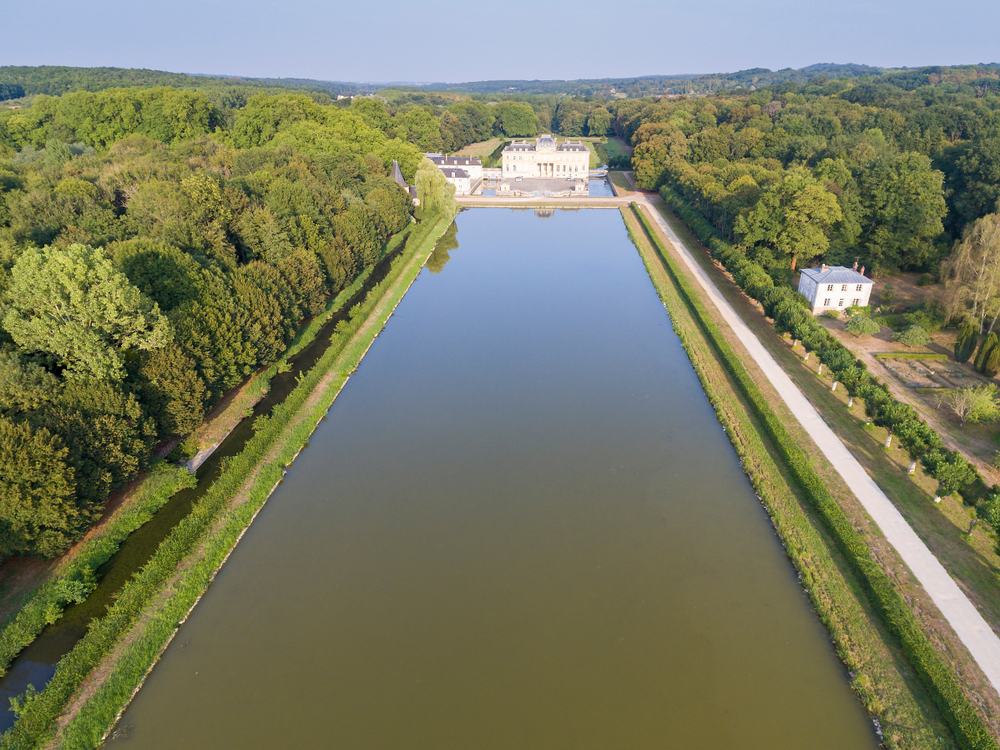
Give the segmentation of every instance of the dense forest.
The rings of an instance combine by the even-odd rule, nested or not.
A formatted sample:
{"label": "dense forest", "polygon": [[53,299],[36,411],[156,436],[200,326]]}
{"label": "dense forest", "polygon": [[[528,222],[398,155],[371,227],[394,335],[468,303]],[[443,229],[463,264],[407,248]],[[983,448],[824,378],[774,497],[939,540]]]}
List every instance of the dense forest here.
{"label": "dense forest", "polygon": [[794,268],[821,260],[850,266],[855,260],[877,274],[908,268],[950,274],[949,316],[974,318],[984,330],[1000,317],[1000,292],[985,302],[974,273],[1000,236],[1000,81],[994,65],[833,77],[811,70],[809,80],[723,91],[712,96],[626,98],[540,94],[496,95],[399,87],[336,102],[328,91],[282,88],[284,82],[250,82],[112,69],[0,69],[0,93],[21,95],[0,112],[0,442],[0,554],[57,554],[86,530],[110,493],[136,475],[159,443],[188,433],[219,398],[260,366],[274,362],[298,326],[377,257],[386,238],[412,220],[409,197],[386,175],[394,159],[430,198],[437,172],[420,168],[420,151],[454,151],[474,142],[552,132],[571,137],[616,134],[634,146],[633,165],[640,186],[674,191],[776,286],[786,285]]}
{"label": "dense forest", "polygon": [[28,108],[0,111],[0,440],[0,556],[23,553],[51,556],[67,548],[98,517],[109,494],[134,477],[149,462],[155,445],[190,432],[223,394],[281,355],[302,320],[313,315],[378,257],[387,238],[412,222],[411,197],[387,175],[394,160],[423,193],[425,208],[441,193],[438,171],[422,167],[419,149],[379,128],[362,111],[318,103],[304,94],[254,95],[240,108],[224,113],[203,92],[162,87],[80,91],[57,97],[37,96]]}
{"label": "dense forest", "polygon": [[853,81],[815,79],[809,84],[788,83],[751,92],[733,90],[713,97],[623,100],[610,104],[616,130],[634,146],[633,164],[639,185],[653,190],[668,185],[704,214],[727,239],[746,249],[748,255],[775,275],[821,259],[829,263],[850,265],[857,259],[877,274],[900,269],[922,269],[936,274],[941,262],[972,222],[996,211],[1000,190],[1000,78],[994,70],[986,68],[935,73],[928,69]]}

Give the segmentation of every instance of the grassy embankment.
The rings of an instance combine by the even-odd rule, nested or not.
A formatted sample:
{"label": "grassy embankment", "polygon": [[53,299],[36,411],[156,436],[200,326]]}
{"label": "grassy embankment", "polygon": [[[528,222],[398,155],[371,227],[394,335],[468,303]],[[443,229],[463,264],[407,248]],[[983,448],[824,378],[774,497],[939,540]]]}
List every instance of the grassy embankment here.
{"label": "grassy embankment", "polygon": [[299,452],[417,274],[437,240],[450,223],[452,217],[428,217],[385,278],[352,313],[349,321],[341,321],[325,354],[269,418],[256,420],[254,435],[240,454],[228,462],[222,475],[158,549],[143,569],[123,588],[105,616],[94,622],[89,632],[63,660],[46,689],[28,699],[15,726],[0,739],[0,748],[33,748],[49,741],[63,747],[95,747],[195,604],[274,489],[288,465]]}
{"label": "grassy embankment", "polygon": [[[194,477],[182,469],[158,461],[140,477],[122,502],[79,543],[72,548],[29,588],[6,594],[16,601],[3,602],[3,607],[11,612],[0,626],[0,676],[4,673],[14,658],[35,639],[46,626],[57,621],[70,603],[83,601],[96,585],[95,573],[117,550],[124,540],[147,521],[179,490],[194,485]],[[265,395],[274,376],[288,367],[289,360],[312,342],[331,316],[337,313],[363,286],[373,271],[374,265],[364,270],[351,285],[329,301],[324,311],[301,328],[279,361],[255,375],[228,399],[229,414],[218,415],[213,426],[226,423],[225,434]],[[217,429],[203,430],[199,428],[192,437],[201,447],[221,439]],[[411,231],[411,226],[385,243],[384,256],[395,252]]]}
{"label": "grassy embankment", "polygon": [[[816,474],[804,489],[802,480],[812,468],[802,452],[791,466],[788,457],[799,445],[799,437],[786,434],[780,447],[772,435],[781,429],[782,420],[766,412],[775,401],[773,394],[763,395],[713,318],[688,283],[681,265],[658,241],[655,249],[650,240],[656,233],[648,223],[644,228],[630,211],[623,211],[631,234],[642,255],[650,276],[669,310],[676,329],[708,394],[777,530],[819,614],[830,631],[839,654],[852,674],[852,684],[866,706],[882,725],[887,746],[903,748],[952,747],[956,745],[927,689],[912,676],[899,648],[872,606],[870,584],[854,571],[836,533],[820,521],[813,495],[825,491]],[[991,739],[966,735],[958,747],[990,747]],[[837,524],[838,532],[853,533],[853,527]],[[853,544],[847,550],[858,553]]]}
{"label": "grassy embankment", "polygon": [[[694,259],[710,276],[720,291],[824,419],[971,600],[995,632],[1000,632],[1000,558],[997,554],[995,533],[983,522],[970,529],[976,510],[962,502],[961,498],[948,496],[934,504],[937,482],[918,468],[915,474],[908,476],[909,457],[896,440],[889,451],[883,448],[888,434],[885,428],[865,425],[865,414],[859,404],[847,409],[848,395],[843,387],[831,392],[832,381],[828,370],[818,377],[815,361],[805,361],[802,347],[792,348],[789,341],[776,333],[767,318],[716,263],[698,239],[674,214],[661,205],[661,213],[693,252]],[[915,612],[925,632],[956,674],[967,695],[988,717],[995,736],[1000,735],[1000,699],[951,628],[871,522],[867,514],[850,492],[837,499],[856,527],[871,529],[870,546]],[[831,472],[824,478],[828,483],[840,481]]]}
{"label": "grassy embankment", "polygon": [[622,171],[609,171],[609,178],[615,188],[617,195],[622,196],[626,196],[635,192]]}

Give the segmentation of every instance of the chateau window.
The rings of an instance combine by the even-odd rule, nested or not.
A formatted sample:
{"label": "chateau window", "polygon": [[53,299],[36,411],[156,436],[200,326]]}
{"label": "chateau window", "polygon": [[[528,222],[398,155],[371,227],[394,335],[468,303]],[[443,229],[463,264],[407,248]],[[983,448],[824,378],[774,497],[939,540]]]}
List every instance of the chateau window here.
{"label": "chateau window", "polygon": [[833,291],[833,285],[831,284],[830,283],[827,287],[827,291]]}
{"label": "chateau window", "polygon": [[829,298],[825,298],[823,301],[823,306],[829,306],[830,304],[830,300]]}

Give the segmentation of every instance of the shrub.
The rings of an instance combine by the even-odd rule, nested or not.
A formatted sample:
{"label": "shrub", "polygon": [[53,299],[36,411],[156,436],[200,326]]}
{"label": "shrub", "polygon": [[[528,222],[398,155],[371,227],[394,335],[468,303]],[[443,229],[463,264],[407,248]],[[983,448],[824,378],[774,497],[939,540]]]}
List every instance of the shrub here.
{"label": "shrub", "polygon": [[846,325],[846,330],[858,337],[863,336],[874,336],[880,332],[881,326],[875,321],[868,317],[860,315],[854,315],[848,321]]}
{"label": "shrub", "polygon": [[940,330],[943,326],[945,321],[942,316],[933,309],[918,309],[901,316],[903,323],[907,325],[918,325],[929,333],[934,333]]}
{"label": "shrub", "polygon": [[901,331],[895,334],[892,338],[908,347],[920,346],[924,346],[931,342],[930,335],[920,325],[909,325]]}
{"label": "shrub", "polygon": [[925,273],[920,276],[918,280],[917,285],[921,287],[924,287],[932,285],[936,283],[934,276],[929,273]]}
{"label": "shrub", "polygon": [[836,320],[840,320],[840,311],[833,309],[828,310],[824,311],[823,315],[828,318]]}
{"label": "shrub", "polygon": [[880,293],[880,304],[886,304],[892,301],[895,297],[895,289],[893,285],[889,283],[886,283]]}
{"label": "shrub", "polygon": [[960,363],[966,362],[971,356],[975,348],[978,338],[978,331],[974,322],[969,319],[962,327],[959,332],[955,345],[955,358]]}
{"label": "shrub", "polygon": [[997,346],[998,340],[996,333],[991,332],[981,344],[974,360],[974,367],[977,372],[982,373],[985,371],[986,361],[991,351]]}

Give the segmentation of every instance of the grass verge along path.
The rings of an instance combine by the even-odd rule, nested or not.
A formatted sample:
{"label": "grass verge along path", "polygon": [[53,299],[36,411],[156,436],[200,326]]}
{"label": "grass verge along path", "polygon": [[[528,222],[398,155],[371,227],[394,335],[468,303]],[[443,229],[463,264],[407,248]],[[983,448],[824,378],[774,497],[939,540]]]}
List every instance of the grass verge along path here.
{"label": "grass verge along path", "polygon": [[0,738],[0,748],[34,748],[44,744],[55,747],[96,747],[198,600],[301,449],[416,276],[452,217],[427,217],[385,278],[337,329],[325,354],[268,418],[255,421],[255,433],[243,451],[227,463],[226,469],[188,516],[173,531],[142,570],[121,591],[115,603],[61,663],[45,690],[27,699],[13,728]]}
{"label": "grass verge along path", "polygon": [[960,688],[954,676],[936,653],[904,599],[872,555],[864,539],[834,499],[806,454],[778,417],[706,309],[699,295],[687,279],[683,266],[666,250],[656,234],[651,221],[636,208],[635,212],[666,266],[684,304],[711,343],[719,362],[723,364],[762,432],[777,452],[795,485],[824,526],[826,531],[861,586],[868,600],[881,617],[882,622],[894,637],[962,748],[993,748],[997,747],[982,718]]}

